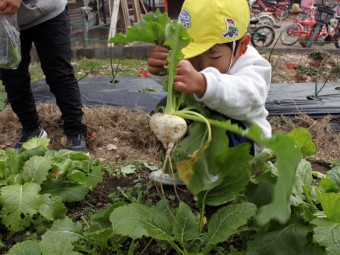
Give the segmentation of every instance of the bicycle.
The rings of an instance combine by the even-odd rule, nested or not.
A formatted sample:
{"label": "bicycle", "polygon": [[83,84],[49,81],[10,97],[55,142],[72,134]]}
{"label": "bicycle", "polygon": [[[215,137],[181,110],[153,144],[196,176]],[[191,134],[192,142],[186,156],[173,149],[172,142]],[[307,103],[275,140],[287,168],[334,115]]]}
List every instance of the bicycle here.
{"label": "bicycle", "polygon": [[257,11],[271,13],[279,20],[284,20],[288,18],[289,14],[289,7],[290,3],[288,2],[279,2],[275,1],[267,0],[265,2],[261,0],[257,0],[252,6],[252,11]]}
{"label": "bicycle", "polygon": [[[285,45],[292,45],[299,41],[301,36],[306,34],[308,38],[309,37],[313,30],[312,30],[316,22],[315,19],[314,15],[315,11],[315,8],[303,8],[301,12],[293,19],[293,24],[290,25],[283,29],[280,34],[280,41]],[[323,31],[323,33],[325,32],[327,31]]]}
{"label": "bicycle", "polygon": [[259,19],[253,16],[250,20],[250,26],[251,32],[250,30],[251,38],[251,44],[255,47],[266,47],[270,46],[273,42],[275,38],[275,32],[273,28],[271,26],[267,25],[263,25],[257,26],[258,22],[259,24]]}
{"label": "bicycle", "polygon": [[[333,18],[335,11],[334,9],[339,3],[332,6],[325,5],[323,0],[322,0],[322,4],[317,5],[315,13],[315,18],[316,22],[313,28],[313,31],[308,38],[307,45],[306,43],[306,48],[311,48],[312,44],[319,43],[318,40],[321,36],[323,39],[322,43],[334,43],[336,48],[339,48],[340,32],[340,16],[336,16]],[[322,32],[324,27],[326,27],[327,34],[325,36]]]}
{"label": "bicycle", "polygon": [[274,28],[280,28],[281,26],[281,24],[277,23],[274,18],[271,12],[262,12],[257,9],[253,9],[252,6],[255,4],[256,0],[250,0],[248,1],[251,12],[252,17],[255,17],[259,19],[259,24],[264,25],[268,25]]}

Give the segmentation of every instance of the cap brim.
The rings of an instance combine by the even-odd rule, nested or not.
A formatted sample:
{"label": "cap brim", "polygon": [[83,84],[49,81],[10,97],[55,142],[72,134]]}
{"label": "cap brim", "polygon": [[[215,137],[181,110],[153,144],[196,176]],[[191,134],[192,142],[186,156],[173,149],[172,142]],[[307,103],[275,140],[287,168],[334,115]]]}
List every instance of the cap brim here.
{"label": "cap brim", "polygon": [[187,59],[192,58],[201,54],[207,51],[215,45],[217,43],[190,43],[188,46],[181,50],[184,55],[184,58]]}

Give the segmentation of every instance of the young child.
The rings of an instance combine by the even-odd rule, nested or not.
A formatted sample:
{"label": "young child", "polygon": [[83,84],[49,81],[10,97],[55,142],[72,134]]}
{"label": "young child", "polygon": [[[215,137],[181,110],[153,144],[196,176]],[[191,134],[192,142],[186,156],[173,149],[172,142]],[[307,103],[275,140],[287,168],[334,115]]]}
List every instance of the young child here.
{"label": "young child", "polygon": [[[174,90],[193,94],[195,99],[210,109],[219,112],[245,128],[255,124],[261,128],[263,137],[271,137],[271,126],[267,120],[268,112],[265,107],[266,100],[270,86],[271,76],[271,64],[259,54],[256,49],[249,45],[250,36],[247,32],[250,18],[250,13],[247,0],[202,0],[198,2],[194,0],[185,0],[178,18],[187,29],[189,34],[192,38],[192,42],[182,51],[186,58],[177,65],[177,72],[174,83]],[[148,60],[148,71],[152,74],[158,74],[167,64],[168,49],[156,45],[151,51]],[[263,149],[253,142],[229,132],[229,148],[243,142],[252,142],[254,155]],[[165,174],[161,169],[151,173],[150,179],[165,184],[173,184],[174,180],[169,174]]]}

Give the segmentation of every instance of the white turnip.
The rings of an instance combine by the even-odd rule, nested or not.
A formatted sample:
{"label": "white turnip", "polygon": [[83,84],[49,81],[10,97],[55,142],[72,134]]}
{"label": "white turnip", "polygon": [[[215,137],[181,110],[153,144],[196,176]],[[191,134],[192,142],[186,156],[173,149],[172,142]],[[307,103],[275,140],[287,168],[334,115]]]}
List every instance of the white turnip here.
{"label": "white turnip", "polygon": [[174,115],[165,114],[161,113],[156,113],[151,116],[149,124],[150,128],[157,138],[158,140],[162,142],[165,149],[172,149],[175,144],[183,138],[187,131],[187,125],[186,121],[182,118]]}

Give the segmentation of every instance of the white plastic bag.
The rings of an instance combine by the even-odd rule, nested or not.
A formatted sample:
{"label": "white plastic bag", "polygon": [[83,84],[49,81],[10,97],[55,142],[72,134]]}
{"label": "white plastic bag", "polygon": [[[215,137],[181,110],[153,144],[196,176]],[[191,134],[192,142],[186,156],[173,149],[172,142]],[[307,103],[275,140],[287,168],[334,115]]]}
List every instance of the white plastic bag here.
{"label": "white plastic bag", "polygon": [[20,35],[19,29],[17,23],[16,15],[0,15],[0,68],[7,69],[16,69],[18,66],[21,60]]}

